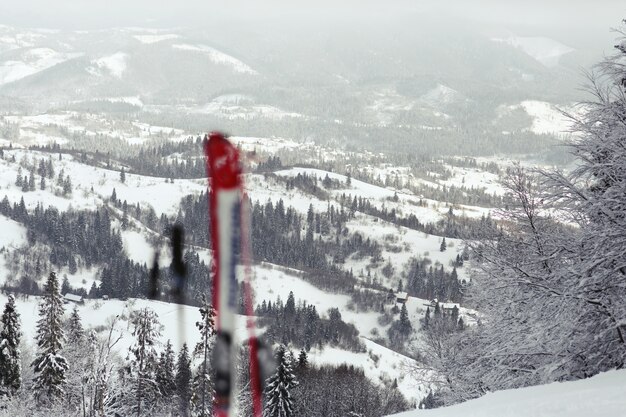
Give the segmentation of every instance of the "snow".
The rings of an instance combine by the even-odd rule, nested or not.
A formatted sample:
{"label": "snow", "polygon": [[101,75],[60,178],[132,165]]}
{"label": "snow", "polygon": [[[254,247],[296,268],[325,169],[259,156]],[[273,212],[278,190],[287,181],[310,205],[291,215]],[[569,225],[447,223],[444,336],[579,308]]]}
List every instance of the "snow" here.
{"label": "snow", "polygon": [[63,62],[81,55],[76,53],[62,53],[49,48],[35,48],[28,49],[21,53],[19,60],[8,60],[0,63],[0,85],[7,84],[21,79],[45,70]]}
{"label": "snow", "polygon": [[150,35],[134,35],[133,37],[143,44],[150,44],[157,43],[162,41],[180,38],[180,36],[176,34],[163,34],[157,35],[154,34]]}
{"label": "snow", "polygon": [[455,102],[465,100],[461,93],[447,86],[440,84],[436,86],[421,96],[421,100],[429,104],[435,105],[442,104],[450,104]]}
{"label": "snow", "polygon": [[117,78],[121,78],[127,67],[128,54],[122,52],[118,52],[111,55],[106,56],[90,61],[96,67],[88,67],[87,71],[94,75],[102,75],[101,70],[103,69],[107,71],[112,75]]}
{"label": "snow", "polygon": [[255,75],[259,73],[246,64],[239,60],[212,47],[205,45],[175,44],[172,47],[179,50],[189,51],[203,54],[209,57],[211,61],[217,64],[226,65],[231,67],[235,72]]}
{"label": "snow", "polygon": [[328,346],[321,349],[314,347],[309,353],[309,361],[316,365],[337,365],[347,364],[363,369],[367,378],[379,385],[389,386],[395,379],[398,384],[398,389],[410,403],[418,403],[427,396],[430,388],[420,384],[411,377],[410,368],[415,364],[414,360],[375,343],[365,338],[361,338],[366,348],[366,352],[351,352]]}
{"label": "snow", "polygon": [[604,372],[588,379],[569,382],[557,383],[491,393],[474,400],[448,407],[430,410],[418,410],[396,414],[395,417],[547,417],[562,417],[623,416],[626,409],[626,370]]}
{"label": "snow", "polygon": [[[26,228],[19,223],[12,220],[0,214],[0,251],[11,250],[24,246],[27,242],[27,233]],[[10,273],[6,265],[4,256],[0,254],[0,283],[6,282]]]}
{"label": "snow", "polygon": [[200,114],[209,114],[224,118],[231,120],[240,119],[249,120],[257,118],[266,118],[274,120],[280,120],[286,118],[297,118],[304,117],[301,113],[289,112],[273,106],[267,105],[245,105],[233,104],[218,100],[214,100],[201,107],[186,108],[188,112]]}
{"label": "snow", "polygon": [[0,248],[17,248],[26,244],[26,228],[19,223],[0,214]]}
{"label": "snow", "polygon": [[492,41],[507,44],[513,47],[521,49],[525,53],[546,66],[551,67],[558,65],[559,61],[562,56],[576,50],[553,39],[542,37],[525,37],[513,36],[506,38],[492,38]]}
{"label": "snow", "polygon": [[148,242],[144,233],[132,230],[125,230],[121,232],[122,241],[125,251],[130,259],[140,264],[152,265],[155,255],[155,248]]}
{"label": "snow", "polygon": [[[109,199],[115,187],[118,198],[122,201],[126,200],[129,205],[134,205],[138,203],[143,207],[152,206],[158,215],[165,213],[169,215],[175,215],[178,211],[179,203],[184,196],[191,194],[199,194],[207,189],[206,180],[177,180],[173,183],[165,182],[165,178],[145,176],[127,173],[125,183],[120,182],[120,172],[85,165],[78,162],[70,155],[64,154],[62,160],[55,159],[54,163],[56,174],[62,169],[72,178],[73,192],[71,198],[67,198],[53,194],[50,190],[50,180],[46,190],[39,190],[23,193],[14,183],[18,170],[18,163],[11,163],[6,159],[0,161],[0,168],[4,173],[0,178],[0,198],[6,194],[11,202],[19,202],[20,198],[24,198],[26,206],[31,209],[41,202],[45,207],[54,206],[63,212],[71,206],[76,209],[95,209]],[[39,159],[48,159],[51,154],[33,151],[12,150],[4,153],[14,152],[17,162],[25,155]],[[94,192],[90,192],[93,186]]]}
{"label": "snow", "polygon": [[96,101],[104,101],[114,103],[124,103],[132,105],[138,107],[143,107],[143,103],[139,96],[128,96],[126,97],[109,97],[96,99]]}
{"label": "snow", "polygon": [[571,126],[571,121],[566,118],[555,106],[547,102],[532,100],[521,101],[520,105],[533,120],[531,131],[537,134],[563,134],[568,132]]}

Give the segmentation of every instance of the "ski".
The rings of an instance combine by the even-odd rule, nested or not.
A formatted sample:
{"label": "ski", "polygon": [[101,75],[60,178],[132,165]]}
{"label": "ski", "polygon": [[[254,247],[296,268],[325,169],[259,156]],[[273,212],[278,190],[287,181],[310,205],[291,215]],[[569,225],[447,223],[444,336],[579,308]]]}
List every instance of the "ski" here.
{"label": "ski", "polygon": [[209,181],[209,211],[211,240],[213,251],[213,269],[212,302],[216,312],[216,325],[217,337],[214,349],[215,391],[214,416],[219,417],[230,417],[235,393],[234,385],[236,373],[235,362],[237,348],[234,342],[237,306],[236,248],[240,247],[246,267],[246,275],[244,287],[250,355],[250,384],[252,392],[253,417],[262,417],[262,390],[258,354],[259,344],[256,338],[254,329],[252,292],[249,280],[250,260],[247,233],[248,227],[245,216],[242,176],[242,166],[238,150],[220,132],[212,132],[205,137],[204,150],[207,162],[207,174]]}

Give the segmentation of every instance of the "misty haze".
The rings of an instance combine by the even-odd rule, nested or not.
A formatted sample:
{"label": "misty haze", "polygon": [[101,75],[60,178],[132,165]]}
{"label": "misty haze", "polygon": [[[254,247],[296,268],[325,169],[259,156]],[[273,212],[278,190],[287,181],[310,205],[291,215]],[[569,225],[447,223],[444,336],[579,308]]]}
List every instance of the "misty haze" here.
{"label": "misty haze", "polygon": [[561,417],[618,416],[626,413],[626,24],[626,5],[618,1],[408,1],[132,1],[27,0],[0,4],[0,417],[202,416],[231,417]]}

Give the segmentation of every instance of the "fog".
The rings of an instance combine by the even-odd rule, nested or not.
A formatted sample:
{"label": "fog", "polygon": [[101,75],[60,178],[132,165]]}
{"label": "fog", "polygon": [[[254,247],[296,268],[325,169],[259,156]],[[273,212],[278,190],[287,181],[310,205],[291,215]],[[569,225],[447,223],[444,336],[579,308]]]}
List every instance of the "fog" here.
{"label": "fog", "polygon": [[284,20],[311,21],[327,19],[337,19],[347,22],[362,20],[386,20],[402,16],[440,16],[443,20],[457,18],[483,24],[498,24],[517,27],[533,27],[545,30],[574,30],[579,34],[589,29],[605,28],[618,25],[620,19],[626,17],[626,5],[620,0],[589,1],[585,0],[553,0],[549,1],[531,0],[522,1],[496,0],[450,0],[446,1],[392,0],[388,1],[356,0],[331,1],[325,0],[182,0],[178,1],[160,0],[120,0],[98,1],[70,0],[3,0],[0,4],[0,19],[2,23],[21,26],[78,29],[105,28],[115,26],[189,26],[198,27],[209,24],[267,20],[274,22]]}

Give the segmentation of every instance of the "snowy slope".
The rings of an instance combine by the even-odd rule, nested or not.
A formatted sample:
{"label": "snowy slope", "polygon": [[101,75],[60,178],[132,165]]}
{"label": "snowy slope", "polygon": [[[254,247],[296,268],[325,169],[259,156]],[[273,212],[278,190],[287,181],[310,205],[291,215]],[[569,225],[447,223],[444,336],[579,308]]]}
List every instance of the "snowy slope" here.
{"label": "snowy slope", "polygon": [[236,58],[209,46],[205,45],[176,44],[172,47],[179,50],[188,51],[202,54],[207,56],[209,60],[217,64],[225,65],[231,67],[235,72],[255,75],[257,72],[249,66]]}
{"label": "snowy slope", "polygon": [[26,49],[17,56],[4,61],[0,60],[0,85],[7,84],[21,79],[45,70],[73,58],[82,55],[78,53],[67,53],[59,52],[50,48],[33,48],[31,49]]}
{"label": "snowy slope", "polygon": [[128,54],[121,52],[116,52],[116,53],[96,59],[90,62],[93,64],[86,69],[90,74],[99,76],[102,75],[104,70],[117,78],[121,78],[127,67]]}
{"label": "snowy slope", "polygon": [[585,380],[561,383],[556,383],[514,390],[506,390],[488,394],[481,398],[452,406],[433,410],[419,410],[393,415],[397,417],[546,417],[616,417],[626,415],[626,370],[606,372]]}

